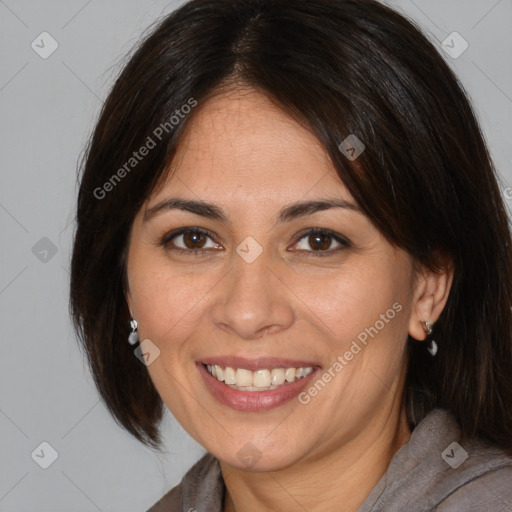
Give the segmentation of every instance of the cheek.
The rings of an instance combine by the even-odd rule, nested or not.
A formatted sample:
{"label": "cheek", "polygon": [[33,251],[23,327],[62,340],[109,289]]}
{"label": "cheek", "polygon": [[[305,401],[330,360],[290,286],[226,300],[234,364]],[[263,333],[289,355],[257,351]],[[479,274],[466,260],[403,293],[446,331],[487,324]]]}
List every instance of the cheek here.
{"label": "cheek", "polygon": [[333,384],[325,395],[324,410],[355,411],[365,415],[385,399],[390,389],[395,389],[404,366],[408,319],[410,304],[407,269],[407,261],[396,262],[391,258],[375,258],[371,265],[352,266],[345,274],[331,280],[327,292],[310,298],[315,305],[313,310],[322,321],[317,324],[323,326],[324,339],[329,340],[328,355],[326,359],[326,370],[331,369],[334,374]]}
{"label": "cheek", "polygon": [[185,334],[186,326],[191,323],[198,314],[201,308],[201,300],[212,286],[209,279],[204,277],[202,279],[182,273],[172,273],[165,265],[160,268],[154,268],[149,272],[142,274],[134,274],[131,283],[131,289],[134,300],[134,310],[138,316],[138,320],[142,334],[146,337],[162,340],[173,334],[175,338],[178,333]]}
{"label": "cheek", "polygon": [[189,393],[182,393],[183,384],[189,378],[193,359],[190,352],[193,348],[187,342],[194,333],[204,314],[203,299],[214,285],[213,279],[205,273],[194,276],[189,273],[172,270],[168,262],[160,262],[152,255],[148,255],[134,250],[130,262],[128,275],[133,303],[133,309],[139,324],[140,339],[150,339],[160,350],[159,357],[146,368],[158,392],[171,411],[186,424],[194,423],[187,415],[189,410],[194,410],[194,403]]}
{"label": "cheek", "polygon": [[138,242],[130,248],[127,268],[133,314],[139,325],[139,334],[142,340],[148,338],[158,345],[163,354],[170,354],[186,347],[185,342],[204,319],[206,306],[210,292],[215,288],[222,276],[218,272],[208,271],[207,267],[196,264],[187,267],[187,263],[178,264],[171,261],[164,250]]}
{"label": "cheek", "polygon": [[[301,277],[296,279],[294,290],[296,294],[307,307],[321,330],[331,339],[338,339],[337,345],[348,343],[366,328],[373,326],[380,316],[393,317],[393,321],[385,324],[387,332],[389,327],[398,328],[403,325],[394,321],[404,314],[392,309],[393,304],[399,302],[404,310],[407,299],[407,288],[404,282],[405,277],[397,274],[398,264],[388,257],[369,257],[360,259],[358,263],[340,267],[339,271],[333,272],[327,276]],[[390,314],[386,314],[391,309]]]}

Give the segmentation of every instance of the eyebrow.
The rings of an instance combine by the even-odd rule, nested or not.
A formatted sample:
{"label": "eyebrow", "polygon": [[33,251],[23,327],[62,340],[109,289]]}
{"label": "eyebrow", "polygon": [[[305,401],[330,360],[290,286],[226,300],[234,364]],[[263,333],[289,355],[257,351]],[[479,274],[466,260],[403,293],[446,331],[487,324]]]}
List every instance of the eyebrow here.
{"label": "eyebrow", "polygon": [[[156,216],[169,210],[176,209],[193,213],[200,216],[225,223],[229,223],[229,217],[221,208],[213,204],[202,201],[182,199],[183,198],[168,198],[145,210],[144,217],[144,222],[148,221]],[[278,216],[278,222],[287,222],[300,217],[322,211],[334,208],[340,208],[362,213],[361,208],[355,204],[341,199],[333,198],[334,199],[303,201],[296,202],[286,206],[280,212]]]}

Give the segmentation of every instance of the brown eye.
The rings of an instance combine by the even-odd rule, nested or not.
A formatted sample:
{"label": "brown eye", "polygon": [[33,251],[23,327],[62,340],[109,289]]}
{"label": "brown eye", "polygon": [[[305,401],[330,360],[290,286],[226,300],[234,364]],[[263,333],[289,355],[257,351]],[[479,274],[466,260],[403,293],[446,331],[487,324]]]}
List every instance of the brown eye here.
{"label": "brown eye", "polygon": [[200,255],[208,253],[212,250],[217,250],[221,249],[221,246],[214,242],[212,234],[202,229],[196,228],[182,228],[166,235],[160,240],[159,245],[163,246],[166,250],[172,251],[183,254]]}
{"label": "brown eye", "polygon": [[203,233],[195,231],[190,231],[182,235],[183,241],[185,246],[189,249],[201,249],[206,243],[207,238]]}
{"label": "brown eye", "polygon": [[324,234],[318,233],[319,234],[309,235],[308,240],[310,247],[314,250],[318,250],[323,251],[329,249],[333,239],[329,236]]}
{"label": "brown eye", "polygon": [[328,230],[322,229],[317,229],[313,228],[308,230],[300,235],[299,241],[295,246],[299,251],[307,255],[320,256],[327,256],[331,254],[337,253],[351,246],[350,242],[342,236]]}

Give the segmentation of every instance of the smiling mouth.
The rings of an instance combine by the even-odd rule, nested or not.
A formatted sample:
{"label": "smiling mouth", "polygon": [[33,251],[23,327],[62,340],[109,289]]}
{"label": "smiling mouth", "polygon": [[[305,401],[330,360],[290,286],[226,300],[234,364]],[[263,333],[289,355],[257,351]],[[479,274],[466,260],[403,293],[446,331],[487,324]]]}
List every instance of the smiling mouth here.
{"label": "smiling mouth", "polygon": [[203,364],[210,375],[220,382],[222,382],[233,389],[243,391],[267,391],[277,389],[297,381],[311,374],[315,368],[311,367],[291,367],[285,368],[263,369],[252,371],[243,368],[223,367],[217,365]]}

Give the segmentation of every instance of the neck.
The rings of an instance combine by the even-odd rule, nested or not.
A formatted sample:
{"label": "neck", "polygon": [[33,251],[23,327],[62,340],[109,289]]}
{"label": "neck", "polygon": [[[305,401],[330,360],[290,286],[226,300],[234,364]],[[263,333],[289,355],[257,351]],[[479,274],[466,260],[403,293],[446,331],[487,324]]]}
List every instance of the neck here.
{"label": "neck", "polygon": [[278,471],[268,472],[251,472],[243,471],[222,462],[220,464],[226,488],[224,512],[244,512],[254,510],[262,512],[282,512],[292,510],[307,510],[313,512],[325,512],[340,509],[340,503],[344,512],[356,512],[362,504],[385,472],[393,456],[403,444],[407,442],[411,434],[407,421],[405,407],[401,407],[394,415],[393,412],[382,425],[362,431],[358,438],[335,450],[331,447],[322,454]]}

